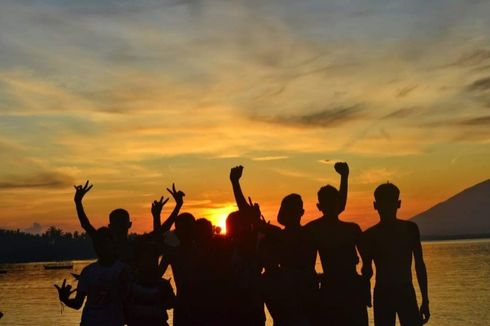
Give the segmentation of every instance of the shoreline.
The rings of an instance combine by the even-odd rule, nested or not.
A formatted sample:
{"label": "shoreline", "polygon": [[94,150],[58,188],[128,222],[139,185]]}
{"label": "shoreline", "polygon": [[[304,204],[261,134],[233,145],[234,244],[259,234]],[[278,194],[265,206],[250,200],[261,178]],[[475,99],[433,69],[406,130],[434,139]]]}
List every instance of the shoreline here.
{"label": "shoreline", "polygon": [[[478,236],[456,237],[440,237],[422,238],[422,243],[428,243],[426,244],[435,243],[442,243],[446,242],[450,243],[459,242],[467,242],[486,241],[490,241],[490,237],[488,234],[483,236]],[[92,258],[81,259],[79,258],[70,259],[50,260],[34,260],[19,262],[0,262],[0,269],[4,270],[8,267],[14,265],[32,265],[52,263],[59,262],[73,262],[73,263],[90,261],[94,261],[97,259],[94,257]]]}

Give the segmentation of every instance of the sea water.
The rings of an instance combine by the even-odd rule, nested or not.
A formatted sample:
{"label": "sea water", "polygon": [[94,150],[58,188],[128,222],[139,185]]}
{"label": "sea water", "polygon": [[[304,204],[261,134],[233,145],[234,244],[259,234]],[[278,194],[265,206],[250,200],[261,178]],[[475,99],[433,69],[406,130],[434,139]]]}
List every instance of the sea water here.
{"label": "sea water", "polygon": [[[439,326],[466,326],[477,325],[486,326],[490,325],[490,240],[461,240],[457,241],[436,241],[423,243],[424,255],[428,271],[430,307],[432,315],[428,325]],[[17,326],[31,326],[35,325],[46,326],[79,325],[81,311],[76,311],[66,307],[63,309],[58,299],[57,291],[52,284],[59,284],[66,278],[70,284],[76,283],[70,272],[79,273],[91,261],[75,261],[73,270],[45,270],[42,263],[13,264],[0,266],[0,270],[7,270],[7,274],[0,274],[0,311],[6,315],[0,321],[0,325]],[[266,325],[271,326],[272,322],[269,316]],[[373,325],[372,314],[370,310],[370,325]],[[172,313],[169,311],[169,324],[171,324]],[[170,269],[164,277],[171,277]],[[420,293],[415,279],[416,293]],[[320,264],[317,270],[321,271]]]}

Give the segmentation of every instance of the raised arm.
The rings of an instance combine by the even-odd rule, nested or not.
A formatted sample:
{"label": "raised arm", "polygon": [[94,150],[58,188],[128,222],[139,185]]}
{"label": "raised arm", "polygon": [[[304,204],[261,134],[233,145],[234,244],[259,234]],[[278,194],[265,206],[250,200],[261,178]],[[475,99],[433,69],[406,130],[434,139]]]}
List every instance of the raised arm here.
{"label": "raised arm", "polygon": [[415,244],[413,252],[415,263],[415,267],[417,279],[421,293],[422,299],[422,303],[420,309],[420,313],[423,323],[423,324],[427,323],[430,317],[429,303],[428,294],[428,281],[426,267],[424,262],[423,257],[422,247],[420,239],[420,233],[417,225],[414,223],[414,238]]}
{"label": "raised arm", "polygon": [[176,205],[173,211],[162,225],[161,228],[161,232],[164,233],[170,230],[176,219],[179,214],[180,210],[182,207],[184,202],[183,199],[185,195],[185,193],[179,190],[176,190],[175,185],[176,184],[172,184],[172,189],[167,188],[167,191],[171,194],[175,201]]}
{"label": "raised arm", "polygon": [[153,230],[155,233],[159,233],[161,228],[161,212],[162,210],[164,205],[168,202],[169,198],[164,199],[162,195],[159,201],[155,200],[153,202],[151,207],[151,211],[153,219]]}
{"label": "raised arm", "polygon": [[243,194],[240,183],[240,179],[242,175],[243,170],[243,166],[236,166],[231,169],[230,174],[230,180],[232,184],[234,196],[239,210],[245,210],[249,208],[249,205],[248,205],[244,195]]}
{"label": "raised arm", "polygon": [[94,186],[89,183],[88,179],[84,185],[79,185],[74,187],[76,191],[74,196],[74,200],[79,221],[81,226],[90,237],[93,238],[95,234],[96,230],[91,224],[84,210],[82,202],[83,198],[88,191]]}
{"label": "raised arm", "polygon": [[340,208],[339,214],[345,210],[346,205],[347,201],[348,189],[348,183],[349,167],[347,163],[345,162],[339,162],[335,163],[334,167],[337,173],[339,173],[341,177],[339,190],[340,196],[340,205],[339,210]]}

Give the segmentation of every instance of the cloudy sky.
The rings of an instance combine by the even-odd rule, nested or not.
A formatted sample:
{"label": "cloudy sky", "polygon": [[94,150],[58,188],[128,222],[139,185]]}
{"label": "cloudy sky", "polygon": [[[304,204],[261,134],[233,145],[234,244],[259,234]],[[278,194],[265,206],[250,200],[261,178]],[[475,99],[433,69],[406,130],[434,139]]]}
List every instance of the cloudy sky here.
{"label": "cloudy sky", "polygon": [[[490,1],[376,1],[269,0],[67,1],[57,0],[37,1],[5,0],[0,3],[0,227],[36,230],[53,224],[70,231],[78,228],[73,203],[73,185],[89,179],[96,185],[86,198],[86,209],[96,225],[105,225],[109,211],[120,206],[130,210],[136,231],[145,231],[151,224],[149,210],[151,201],[165,193],[165,188],[173,182],[187,194],[185,208],[198,216],[208,216],[217,224],[234,206],[228,175],[230,166],[245,164],[243,184],[246,193],[260,203],[267,218],[275,222],[278,205],[283,196],[295,191],[304,197],[307,221],[318,216],[315,193],[324,183],[339,184],[331,162],[339,159],[351,163],[349,203],[343,218],[368,226],[378,221],[372,206],[372,192],[376,185],[389,180],[402,188],[402,218],[407,218],[490,176]],[[163,215],[173,208],[170,202]]]}

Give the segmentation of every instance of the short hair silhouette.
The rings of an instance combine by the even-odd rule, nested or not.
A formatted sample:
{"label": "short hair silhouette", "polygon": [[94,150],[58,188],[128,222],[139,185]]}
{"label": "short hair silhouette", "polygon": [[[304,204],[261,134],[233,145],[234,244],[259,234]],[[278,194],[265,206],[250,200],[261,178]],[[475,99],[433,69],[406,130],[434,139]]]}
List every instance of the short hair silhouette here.
{"label": "short hair silhouette", "polygon": [[113,210],[109,215],[110,227],[115,227],[119,229],[128,229],[131,227],[131,223],[129,213],[125,209],[120,208]]}
{"label": "short hair silhouette", "polygon": [[338,214],[339,212],[340,193],[336,188],[330,185],[325,186],[321,187],[317,194],[318,200],[318,207],[321,211],[325,213],[329,213]]}
{"label": "short hair silhouette", "polygon": [[195,221],[194,226],[194,230],[197,240],[201,241],[205,241],[211,239],[213,236],[213,226],[211,222],[205,218],[200,218]]}
{"label": "short hair silhouette", "polygon": [[292,193],[283,198],[278,214],[277,219],[281,225],[286,226],[294,224],[298,224],[304,212],[303,207],[303,202],[301,196],[298,194]]}
{"label": "short hair silhouette", "polygon": [[175,221],[175,231],[177,235],[177,236],[180,240],[184,240],[186,242],[187,240],[191,241],[194,237],[194,231],[195,217],[191,214],[186,212],[178,215]]}
{"label": "short hair silhouette", "polygon": [[399,200],[400,192],[399,188],[395,185],[391,183],[387,182],[387,183],[379,185],[375,190],[374,193],[375,200],[378,202],[396,202]]}
{"label": "short hair silhouette", "polygon": [[226,224],[227,236],[230,238],[236,238],[248,234],[251,229],[250,221],[245,217],[243,212],[239,211],[236,211],[229,214],[226,220]]}
{"label": "short hair silhouette", "polygon": [[186,213],[188,212],[179,214],[175,222],[175,225],[176,229],[185,229],[192,228],[196,219],[195,218],[191,213]]}
{"label": "short hair silhouette", "polygon": [[105,227],[100,227],[102,228],[97,229],[93,242],[94,251],[99,258],[103,260],[115,260],[117,255],[115,246],[113,233],[111,232],[109,228]]}

